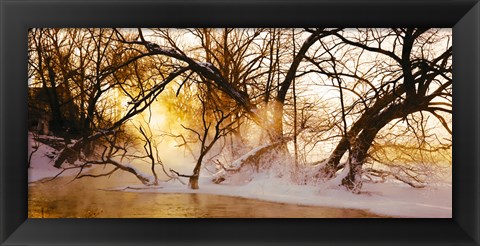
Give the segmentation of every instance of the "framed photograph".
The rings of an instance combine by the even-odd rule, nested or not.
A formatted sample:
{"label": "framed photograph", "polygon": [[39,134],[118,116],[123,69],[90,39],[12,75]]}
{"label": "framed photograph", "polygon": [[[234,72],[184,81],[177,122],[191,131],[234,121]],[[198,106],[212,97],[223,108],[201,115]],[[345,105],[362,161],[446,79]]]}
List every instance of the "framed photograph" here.
{"label": "framed photograph", "polygon": [[340,2],[319,1],[152,1],[1,1],[0,120],[1,194],[0,239],[2,245],[37,244],[206,244],[249,245],[272,244],[447,244],[478,245],[479,106],[480,80],[480,5],[478,1]]}

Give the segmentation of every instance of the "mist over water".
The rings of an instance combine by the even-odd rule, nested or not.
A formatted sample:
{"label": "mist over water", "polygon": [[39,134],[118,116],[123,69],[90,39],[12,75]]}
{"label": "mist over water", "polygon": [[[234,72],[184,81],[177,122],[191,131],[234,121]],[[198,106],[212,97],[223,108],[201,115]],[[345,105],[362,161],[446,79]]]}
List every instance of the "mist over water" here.
{"label": "mist over water", "polygon": [[29,209],[28,218],[35,218],[365,218],[376,218],[380,216],[360,210],[324,207],[307,206],[267,202],[258,200],[226,196],[203,194],[156,193],[119,191],[106,191],[115,185],[120,185],[123,177],[118,176],[111,179],[84,179],[76,180],[70,183],[71,178],[61,177],[51,182],[30,184],[29,188],[28,203]]}

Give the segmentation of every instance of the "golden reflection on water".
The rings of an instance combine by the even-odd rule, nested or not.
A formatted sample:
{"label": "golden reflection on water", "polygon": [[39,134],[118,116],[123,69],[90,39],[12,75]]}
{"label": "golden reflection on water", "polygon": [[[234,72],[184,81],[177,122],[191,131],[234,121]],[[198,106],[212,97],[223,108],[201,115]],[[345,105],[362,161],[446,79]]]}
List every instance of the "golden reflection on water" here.
{"label": "golden reflection on water", "polygon": [[126,192],[127,191],[108,191],[99,189],[92,179],[83,179],[70,182],[71,178],[59,178],[53,181],[42,183],[34,183],[29,186],[28,203],[29,208],[28,217],[33,218],[367,218],[376,218],[380,216],[360,210],[307,206],[267,202],[259,200],[225,196],[202,194]]}

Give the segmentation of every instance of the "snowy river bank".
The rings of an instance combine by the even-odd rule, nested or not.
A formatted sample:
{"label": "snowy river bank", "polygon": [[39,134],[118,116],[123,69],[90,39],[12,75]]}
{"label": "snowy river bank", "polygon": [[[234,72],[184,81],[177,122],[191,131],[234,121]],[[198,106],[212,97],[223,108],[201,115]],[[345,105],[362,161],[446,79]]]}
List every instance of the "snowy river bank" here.
{"label": "snowy river bank", "polygon": [[[161,182],[158,186],[148,187],[143,185],[128,172],[118,172],[108,177],[94,178],[84,178],[72,181],[77,171],[68,169],[53,181],[41,182],[58,174],[61,170],[53,167],[52,160],[46,154],[54,150],[42,143],[33,157],[32,165],[29,171],[29,217],[43,217],[51,216],[56,217],[221,217],[374,217],[379,216],[413,218],[452,218],[452,179],[429,184],[426,188],[416,189],[402,183],[391,181],[383,183],[364,183],[361,194],[353,194],[337,186],[319,185],[299,185],[271,175],[256,175],[250,182],[241,184],[214,184],[208,174],[202,174],[199,181],[200,190],[192,190],[177,181],[173,182]],[[225,208],[221,215],[213,211],[219,207]],[[173,213],[172,209],[178,207],[180,214]],[[121,211],[129,209],[128,214]],[[192,215],[190,211],[199,211]],[[173,200],[178,200],[173,203],[168,203]],[[215,208],[211,211],[204,211]]]}

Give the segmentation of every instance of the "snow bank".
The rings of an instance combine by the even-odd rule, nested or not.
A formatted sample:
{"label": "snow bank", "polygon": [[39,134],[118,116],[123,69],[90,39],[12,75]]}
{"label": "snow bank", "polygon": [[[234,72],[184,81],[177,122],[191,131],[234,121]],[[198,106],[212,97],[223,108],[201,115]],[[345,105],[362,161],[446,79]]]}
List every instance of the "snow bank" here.
{"label": "snow bank", "polygon": [[[353,194],[339,187],[330,186],[321,188],[317,186],[295,185],[280,178],[275,178],[268,175],[258,175],[250,182],[244,185],[213,184],[210,177],[201,177],[199,182],[200,190],[192,190],[179,183],[162,183],[158,189],[136,189],[141,187],[129,185],[132,189],[126,189],[127,191],[138,192],[181,193],[198,193],[234,196],[257,199],[275,202],[317,206],[324,206],[367,210],[373,213],[387,216],[411,218],[452,218],[452,188],[450,183],[421,189],[416,189],[402,183],[394,182],[379,183],[375,184],[367,183],[363,185],[361,194]],[[112,187],[112,189],[124,189],[124,187]]]}
{"label": "snow bank", "polygon": [[[28,151],[29,155],[34,151],[31,158],[30,167],[28,170],[28,179],[29,183],[37,181],[54,177],[64,169],[58,169],[53,166],[54,162],[54,156],[58,153],[55,149],[44,144],[39,142],[37,142],[33,139],[33,135],[29,131],[28,137],[29,145],[29,149]],[[59,176],[71,176],[76,174],[74,170],[66,170]],[[55,137],[47,136],[41,136],[44,137],[49,137],[53,139]]]}

